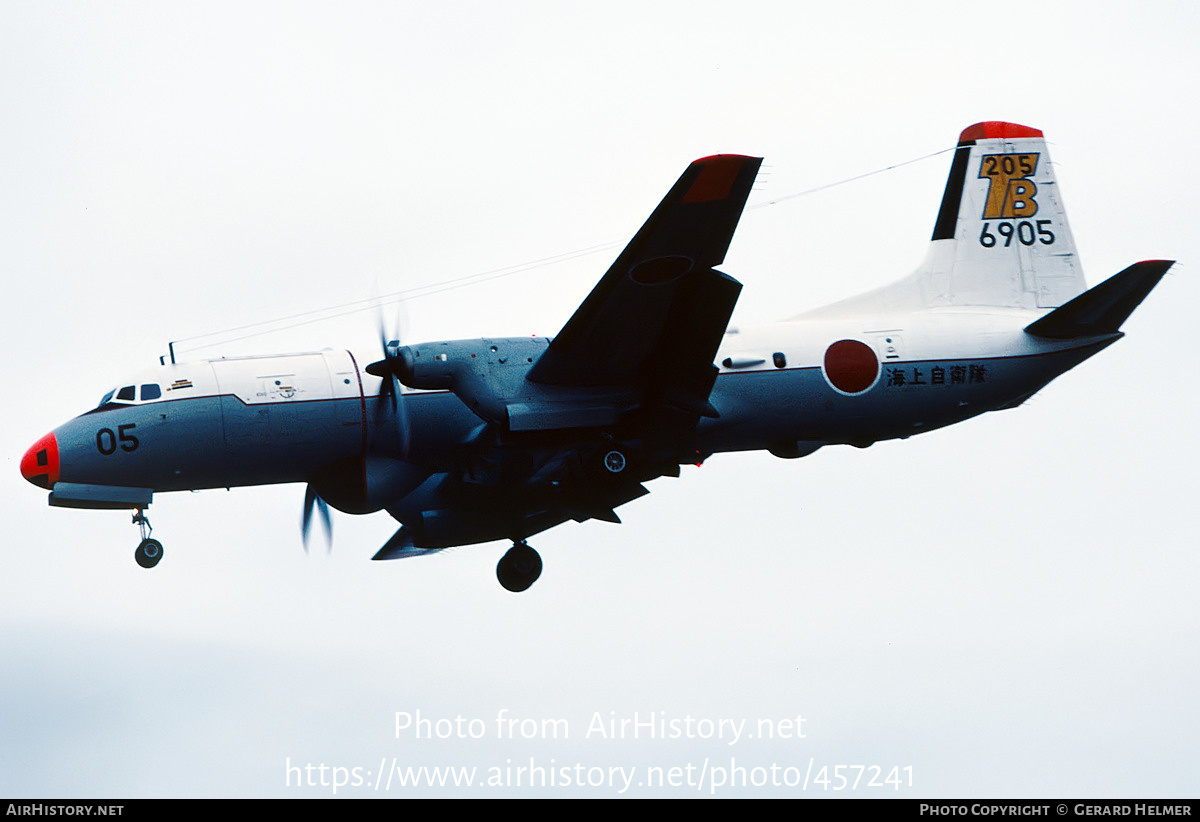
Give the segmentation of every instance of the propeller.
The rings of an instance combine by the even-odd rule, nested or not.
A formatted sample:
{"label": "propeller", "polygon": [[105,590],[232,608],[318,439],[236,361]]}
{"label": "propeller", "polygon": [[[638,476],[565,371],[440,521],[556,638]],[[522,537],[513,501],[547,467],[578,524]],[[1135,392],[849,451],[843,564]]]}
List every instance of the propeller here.
{"label": "propeller", "polygon": [[307,485],[301,526],[305,552],[308,553],[308,538],[314,509],[318,512],[325,526],[327,548],[331,553],[332,545],[332,523],[327,503],[319,496],[312,486]]}
{"label": "propeller", "polygon": [[[400,443],[399,458],[403,460],[408,454],[410,438],[409,421],[401,388],[401,376],[412,372],[412,354],[399,340],[400,334],[396,333],[391,340],[381,313],[379,319],[379,335],[383,358],[366,366],[366,372],[382,379],[378,399],[375,405],[375,428],[377,432],[389,413],[395,420]],[[397,328],[402,325],[398,317]],[[402,306],[398,314],[403,315]]]}

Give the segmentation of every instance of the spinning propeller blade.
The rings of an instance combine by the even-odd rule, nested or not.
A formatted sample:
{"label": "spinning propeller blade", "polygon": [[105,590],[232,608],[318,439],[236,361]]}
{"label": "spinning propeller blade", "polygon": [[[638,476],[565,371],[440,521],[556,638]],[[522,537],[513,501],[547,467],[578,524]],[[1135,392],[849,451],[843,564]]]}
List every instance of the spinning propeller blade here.
{"label": "spinning propeller blade", "polygon": [[[406,350],[400,342],[402,321],[397,317],[397,332],[391,340],[381,313],[379,319],[379,336],[384,358],[366,366],[366,372],[382,379],[379,396],[375,406],[375,423],[377,430],[390,411],[396,423],[400,444],[400,459],[406,458],[409,447],[409,422],[399,376],[410,371]],[[402,307],[398,314],[403,315]]]}
{"label": "spinning propeller blade", "polygon": [[308,553],[308,537],[314,508],[318,511],[325,526],[327,548],[331,553],[332,543],[332,524],[327,503],[318,495],[310,484],[306,489],[302,520],[302,535],[305,552]]}

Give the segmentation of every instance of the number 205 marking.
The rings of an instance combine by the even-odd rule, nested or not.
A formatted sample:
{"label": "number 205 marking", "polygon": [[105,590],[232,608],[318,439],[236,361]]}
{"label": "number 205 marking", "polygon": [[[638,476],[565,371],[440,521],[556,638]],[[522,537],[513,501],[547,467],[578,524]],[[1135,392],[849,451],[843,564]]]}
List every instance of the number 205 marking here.
{"label": "number 205 marking", "polygon": [[[1014,237],[1023,245],[1031,246],[1039,242],[1044,245],[1052,245],[1055,241],[1057,236],[1047,227],[1053,222],[1047,219],[1034,222],[1028,221],[1020,221],[1015,223],[1003,221],[996,224],[996,232],[1004,239],[1003,247],[1010,247]],[[996,234],[991,233],[989,223],[984,221],[979,239],[980,245],[986,248],[996,247],[998,241]]]}

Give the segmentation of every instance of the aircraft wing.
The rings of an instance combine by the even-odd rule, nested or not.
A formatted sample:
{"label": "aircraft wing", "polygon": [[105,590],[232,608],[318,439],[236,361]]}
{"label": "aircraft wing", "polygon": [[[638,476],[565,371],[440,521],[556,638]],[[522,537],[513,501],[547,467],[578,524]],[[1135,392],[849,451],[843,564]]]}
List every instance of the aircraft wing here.
{"label": "aircraft wing", "polygon": [[716,155],[693,161],[526,376],[532,382],[556,386],[634,388],[658,393],[667,403],[703,414],[711,410],[706,400],[713,382],[713,359],[741,289],[740,283],[712,267],[722,263],[762,160],[738,155]]}
{"label": "aircraft wing", "polygon": [[433,476],[387,510],[404,525],[376,559],[398,558],[445,547],[508,538],[520,540],[570,519],[619,522],[615,508],[648,492],[642,483],[666,474],[678,476],[682,442],[702,416],[718,416],[708,401],[717,375],[714,359],[742,285],[713,267],[723,261],[762,159],[719,154],[691,164],[556,337],[551,340],[452,341],[405,348],[370,374],[398,368],[400,381],[413,388],[454,391],[465,407],[485,422],[456,445],[462,466]]}

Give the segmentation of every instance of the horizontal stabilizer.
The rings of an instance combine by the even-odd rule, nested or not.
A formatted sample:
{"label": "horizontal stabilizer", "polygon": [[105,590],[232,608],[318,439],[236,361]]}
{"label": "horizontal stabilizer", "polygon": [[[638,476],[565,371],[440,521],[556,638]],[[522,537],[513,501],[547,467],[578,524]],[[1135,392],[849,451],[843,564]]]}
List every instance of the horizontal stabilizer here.
{"label": "horizontal stabilizer", "polygon": [[1157,284],[1169,268],[1173,265],[1173,261],[1151,260],[1134,264],[1078,296],[1026,327],[1028,333],[1048,339],[1071,339],[1117,333],[1121,325]]}

